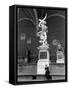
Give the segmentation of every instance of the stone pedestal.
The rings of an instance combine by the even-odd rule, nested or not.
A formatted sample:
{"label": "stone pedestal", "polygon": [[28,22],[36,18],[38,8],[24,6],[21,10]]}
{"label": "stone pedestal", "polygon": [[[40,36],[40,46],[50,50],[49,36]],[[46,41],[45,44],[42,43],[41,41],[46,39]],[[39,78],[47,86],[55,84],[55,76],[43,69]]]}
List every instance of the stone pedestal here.
{"label": "stone pedestal", "polygon": [[42,47],[39,47],[39,57],[38,55],[39,59],[37,63],[37,74],[45,74],[45,66],[48,66],[49,68],[49,62],[50,64],[49,57],[49,52],[48,47],[44,46],[40,46]]}
{"label": "stone pedestal", "polygon": [[62,51],[57,51],[57,58],[56,63],[65,63],[64,54]]}

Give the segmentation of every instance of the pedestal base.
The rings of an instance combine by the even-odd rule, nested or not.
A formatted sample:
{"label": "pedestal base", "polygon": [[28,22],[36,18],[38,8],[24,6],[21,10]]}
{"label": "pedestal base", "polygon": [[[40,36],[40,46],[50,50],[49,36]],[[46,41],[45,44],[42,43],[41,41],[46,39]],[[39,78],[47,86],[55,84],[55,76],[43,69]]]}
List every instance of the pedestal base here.
{"label": "pedestal base", "polygon": [[65,59],[57,59],[56,63],[65,63],[64,60]]}
{"label": "pedestal base", "polygon": [[57,51],[57,59],[56,63],[64,63],[65,62],[64,55],[62,51]]}
{"label": "pedestal base", "polygon": [[39,59],[37,63],[37,74],[45,74],[45,70],[46,66],[49,67],[50,60],[49,59],[49,55],[50,57],[49,52],[49,45],[48,44],[44,45],[46,44],[42,45],[38,48],[39,50],[38,59],[39,57]]}
{"label": "pedestal base", "polygon": [[37,67],[37,74],[45,74],[45,70],[46,64],[49,68],[49,60],[47,59],[43,60],[38,60]]}

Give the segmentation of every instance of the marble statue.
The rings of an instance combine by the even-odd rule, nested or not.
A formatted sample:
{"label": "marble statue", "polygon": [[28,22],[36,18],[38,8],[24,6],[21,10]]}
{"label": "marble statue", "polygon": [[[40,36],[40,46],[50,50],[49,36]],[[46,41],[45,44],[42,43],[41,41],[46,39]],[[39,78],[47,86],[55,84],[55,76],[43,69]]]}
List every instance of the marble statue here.
{"label": "marble statue", "polygon": [[48,44],[47,43],[47,37],[48,27],[46,25],[46,21],[45,21],[47,17],[47,13],[46,15],[43,19],[39,19],[39,22],[38,27],[42,29],[38,32],[37,31],[37,36],[41,37],[40,38],[40,41],[38,42],[42,43],[42,45]]}
{"label": "marble statue", "polygon": [[38,25],[39,31],[37,31],[37,36],[41,37],[40,38],[39,42],[42,44],[38,47],[37,48],[39,51],[38,56],[37,69],[37,74],[45,74],[45,66],[47,65],[48,68],[49,66],[50,61],[49,48],[49,44],[47,42],[47,36],[48,28],[46,24],[47,22],[46,23],[47,13],[43,19],[39,19],[39,21]]}

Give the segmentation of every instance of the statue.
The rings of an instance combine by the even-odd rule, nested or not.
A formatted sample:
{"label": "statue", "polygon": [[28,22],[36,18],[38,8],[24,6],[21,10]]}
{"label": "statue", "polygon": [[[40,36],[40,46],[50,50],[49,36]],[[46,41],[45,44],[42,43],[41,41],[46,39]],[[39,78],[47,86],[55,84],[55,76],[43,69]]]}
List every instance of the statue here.
{"label": "statue", "polygon": [[49,44],[47,42],[47,37],[48,27],[46,25],[47,22],[45,21],[47,17],[47,13],[43,19],[39,19],[39,21],[38,25],[39,31],[37,32],[37,36],[41,37],[40,38],[39,42],[41,42],[39,43],[43,44],[36,48],[39,50],[38,58],[37,67],[37,74],[45,74],[45,66],[47,65],[48,68],[49,66],[50,61],[49,54]]}
{"label": "statue", "polygon": [[46,21],[45,21],[47,17],[47,13],[46,15],[43,19],[39,19],[39,22],[38,27],[41,28],[41,31],[37,32],[37,36],[39,36],[41,40],[38,42],[42,43],[42,45],[48,44],[47,43],[47,37],[48,27],[46,25]]}
{"label": "statue", "polygon": [[65,62],[64,59],[64,50],[60,42],[59,41],[59,40],[54,39],[52,42],[53,45],[57,46],[57,53],[56,51],[57,55],[57,58],[56,63],[64,63]]}
{"label": "statue", "polygon": [[59,41],[59,40],[54,39],[52,42],[53,45],[57,46],[57,51],[63,51],[64,52],[63,48],[60,42]]}

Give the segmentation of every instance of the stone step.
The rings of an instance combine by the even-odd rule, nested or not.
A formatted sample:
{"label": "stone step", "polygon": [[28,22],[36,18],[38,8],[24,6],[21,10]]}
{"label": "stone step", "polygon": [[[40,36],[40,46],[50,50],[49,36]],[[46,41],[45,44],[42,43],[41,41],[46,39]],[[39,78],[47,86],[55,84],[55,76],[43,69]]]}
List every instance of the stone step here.
{"label": "stone step", "polygon": [[36,81],[47,80],[44,75],[34,75],[36,76],[32,75],[21,75],[23,76],[18,76],[18,81]]}
{"label": "stone step", "polygon": [[65,65],[63,64],[51,64],[49,68],[51,76],[52,75],[65,75]]}
{"label": "stone step", "polygon": [[[18,77],[18,81],[39,81],[44,80],[42,81],[47,80],[45,76],[46,75],[19,75]],[[63,75],[53,75],[51,80],[61,80],[65,79],[65,76]]]}
{"label": "stone step", "polygon": [[37,71],[37,65],[35,64],[27,64],[29,65],[24,65],[20,67],[19,65],[18,67],[18,75],[35,75]]}
{"label": "stone step", "polygon": [[65,79],[65,75],[52,75],[52,80],[60,80]]}
{"label": "stone step", "polygon": [[[26,65],[18,66],[18,75],[36,75],[37,73],[37,64],[30,64]],[[50,72],[50,73],[52,76],[57,75],[65,75],[65,65],[63,64],[50,64],[49,68]]]}

